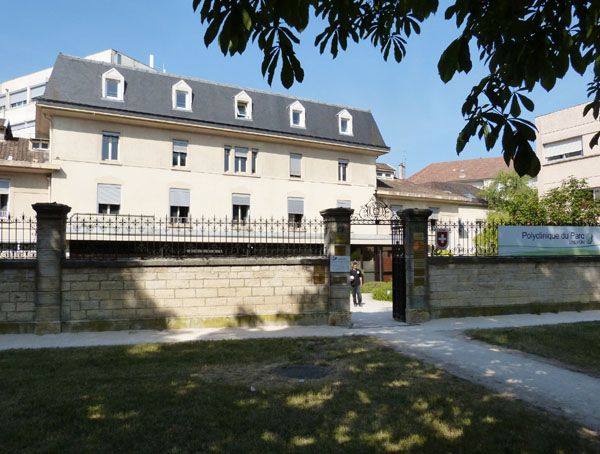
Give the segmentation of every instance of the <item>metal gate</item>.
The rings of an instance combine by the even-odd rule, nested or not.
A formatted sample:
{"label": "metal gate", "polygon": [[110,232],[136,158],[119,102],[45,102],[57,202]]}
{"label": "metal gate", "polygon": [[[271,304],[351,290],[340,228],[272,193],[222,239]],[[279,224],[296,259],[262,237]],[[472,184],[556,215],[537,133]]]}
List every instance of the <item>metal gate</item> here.
{"label": "metal gate", "polygon": [[393,318],[396,320],[406,322],[406,271],[403,226],[399,219],[392,219],[392,253],[393,309]]}
{"label": "metal gate", "polygon": [[389,226],[389,236],[383,239],[384,244],[388,249],[391,245],[392,267],[392,273],[393,319],[404,322],[406,319],[406,272],[404,246],[404,230],[402,222],[397,213],[394,213],[388,205],[374,197],[370,201],[359,209],[357,214],[351,217],[351,226],[362,226],[366,225],[384,227]]}

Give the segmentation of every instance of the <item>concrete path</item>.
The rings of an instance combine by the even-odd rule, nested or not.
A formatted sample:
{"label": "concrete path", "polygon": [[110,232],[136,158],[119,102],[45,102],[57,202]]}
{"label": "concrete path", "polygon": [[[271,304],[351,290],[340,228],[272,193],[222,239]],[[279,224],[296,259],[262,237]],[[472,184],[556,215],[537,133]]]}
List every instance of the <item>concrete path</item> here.
{"label": "concrete path", "polygon": [[205,340],[280,337],[368,335],[382,338],[392,347],[403,353],[435,365],[455,375],[479,384],[500,393],[505,393],[574,420],[592,430],[600,432],[600,379],[560,368],[550,363],[533,356],[503,349],[467,339],[462,331],[472,328],[512,327],[600,320],[600,311],[570,312],[555,314],[502,316],[436,320],[419,325],[409,325],[392,320],[391,303],[374,302],[369,295],[364,295],[365,306],[353,309],[353,325],[350,329],[341,327],[311,326],[210,329],[194,329],[171,331],[132,331],[85,333],[67,333],[41,336],[31,335],[0,335],[0,349],[118,345],[145,343],[161,343]]}

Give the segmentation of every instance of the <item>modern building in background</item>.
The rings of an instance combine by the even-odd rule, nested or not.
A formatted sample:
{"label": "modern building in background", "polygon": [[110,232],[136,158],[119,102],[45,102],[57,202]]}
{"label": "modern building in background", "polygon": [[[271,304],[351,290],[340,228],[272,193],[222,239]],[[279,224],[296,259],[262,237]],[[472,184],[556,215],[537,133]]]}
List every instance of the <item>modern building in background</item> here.
{"label": "modern building in background", "polygon": [[536,117],[536,126],[538,130],[536,141],[536,152],[541,164],[541,169],[538,176],[538,192],[542,194],[555,187],[559,186],[564,179],[570,176],[586,179],[590,187],[595,188],[594,193],[596,198],[600,197],[600,146],[590,147],[590,141],[595,133],[600,132],[600,121],[594,119],[591,110],[584,118],[583,113],[586,104],[581,104],[572,107]]}
{"label": "modern building in background", "polygon": [[[35,122],[36,102],[44,93],[47,82],[52,72],[52,68],[48,68],[0,83],[0,119],[4,119],[9,122],[14,137],[29,138],[35,138]],[[83,58],[87,59],[117,64],[129,67],[154,70],[150,67],[113,49],[109,49]]]}

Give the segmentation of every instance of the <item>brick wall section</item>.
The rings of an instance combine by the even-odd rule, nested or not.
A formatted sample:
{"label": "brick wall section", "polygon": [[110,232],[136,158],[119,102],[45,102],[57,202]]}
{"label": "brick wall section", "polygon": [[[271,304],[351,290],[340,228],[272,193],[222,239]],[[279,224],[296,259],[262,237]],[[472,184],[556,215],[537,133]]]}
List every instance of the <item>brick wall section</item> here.
{"label": "brick wall section", "polygon": [[[107,329],[147,326],[177,328],[199,326],[218,326],[269,321],[290,321],[300,315],[307,317],[313,323],[328,313],[328,262],[323,259],[242,259],[155,260],[119,262],[63,261],[62,290],[62,314],[63,330],[76,329],[102,329],[95,322],[101,321],[108,322]],[[326,317],[320,322],[327,323]],[[159,325],[151,324],[152,319]]]}
{"label": "brick wall section", "polygon": [[428,259],[428,292],[430,308],[434,317],[469,315],[481,315],[520,312],[541,312],[548,311],[593,309],[598,308],[600,301],[600,257],[442,257]]}
{"label": "brick wall section", "polygon": [[[33,331],[33,325],[30,330],[26,329],[28,323],[34,323],[35,305],[35,261],[24,262],[26,261],[6,260],[8,261],[0,261],[0,328],[0,332],[14,332]],[[13,331],[6,327],[11,325],[16,322],[20,323],[21,329],[15,324]]]}

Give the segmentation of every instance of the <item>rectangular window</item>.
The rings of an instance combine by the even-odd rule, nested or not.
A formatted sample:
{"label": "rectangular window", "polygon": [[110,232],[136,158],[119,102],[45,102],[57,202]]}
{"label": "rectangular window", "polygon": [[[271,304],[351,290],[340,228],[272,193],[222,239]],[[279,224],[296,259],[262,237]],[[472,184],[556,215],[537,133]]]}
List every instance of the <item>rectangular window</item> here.
{"label": "rectangular window", "polygon": [[301,112],[296,110],[293,110],[292,113],[292,124],[295,126],[300,126],[301,124]]}
{"label": "rectangular window", "polygon": [[235,156],[234,169],[236,173],[246,173],[246,167],[248,152],[248,148],[235,147]]}
{"label": "rectangular window", "polygon": [[349,200],[337,200],[336,205],[339,209],[339,207],[346,208],[351,208],[351,201]]}
{"label": "rectangular window", "polygon": [[190,191],[187,189],[175,189],[171,188],[169,193],[170,209],[170,223],[186,223],[189,221],[190,201]]}
{"label": "rectangular window", "polygon": [[10,185],[10,180],[6,179],[0,179],[0,218],[8,218],[9,199]]}
{"label": "rectangular window", "polygon": [[109,98],[118,98],[118,95],[119,81],[111,79],[106,79],[106,97]]}
{"label": "rectangular window", "polygon": [[44,84],[31,88],[30,96],[31,98],[31,102],[34,102],[44,94],[45,89],[46,85]]}
{"label": "rectangular window", "polygon": [[10,104],[11,108],[13,108],[24,105],[27,103],[27,90],[23,90],[11,93],[10,94]]}
{"label": "rectangular window", "polygon": [[436,228],[435,227],[439,219],[439,215],[440,209],[439,207],[428,207],[430,208],[428,209],[432,211],[432,213],[429,218],[430,224],[432,228]]}
{"label": "rectangular window", "polygon": [[256,174],[257,170],[257,164],[258,150],[254,149],[252,151],[251,174]]}
{"label": "rectangular window", "polygon": [[392,212],[394,217],[399,217],[398,212],[403,210],[403,205],[391,205],[390,208]]}
{"label": "rectangular window", "polygon": [[304,214],[304,198],[290,197],[288,199],[288,223],[290,227],[299,228],[302,222]]}
{"label": "rectangular window", "polygon": [[49,143],[48,141],[40,140],[33,140],[32,139],[31,144],[33,150],[48,150],[49,148]]}
{"label": "rectangular window", "polygon": [[224,149],[224,171],[227,172],[230,170],[230,154],[231,148],[227,146]]}
{"label": "rectangular window", "polygon": [[250,195],[244,194],[232,194],[232,218],[234,223],[239,223],[244,224],[249,221],[250,199]]}
{"label": "rectangular window", "polygon": [[182,109],[186,109],[187,107],[187,92],[177,90],[176,93],[176,107]]}
{"label": "rectangular window", "polygon": [[297,178],[301,178],[302,156],[303,155],[291,153],[290,156],[290,177]]}
{"label": "rectangular window", "polygon": [[562,160],[583,155],[583,145],[581,136],[580,137],[570,139],[551,143],[543,145],[545,158],[547,162]]}
{"label": "rectangular window", "polygon": [[187,162],[187,154],[188,142],[180,140],[173,140],[173,148],[172,165],[175,167],[185,167]]}
{"label": "rectangular window", "polygon": [[236,114],[237,118],[247,118],[248,116],[248,102],[238,101],[237,104],[237,110]]}
{"label": "rectangular window", "polygon": [[98,213],[103,214],[119,214],[121,202],[121,185],[107,184],[98,184],[97,193]]}
{"label": "rectangular window", "polygon": [[344,159],[339,159],[338,162],[338,181],[347,181],[347,169],[349,161]]}
{"label": "rectangular window", "polygon": [[0,112],[4,111],[6,108],[6,95],[1,95],[0,98]]}
{"label": "rectangular window", "polygon": [[340,129],[342,133],[347,133],[348,131],[348,120],[345,118],[341,118],[340,123]]}
{"label": "rectangular window", "polygon": [[111,160],[115,161],[118,160],[118,155],[119,133],[103,132],[102,147],[102,154],[101,159],[104,161]]}
{"label": "rectangular window", "polygon": [[596,201],[600,201],[600,188],[593,188],[593,199]]}

